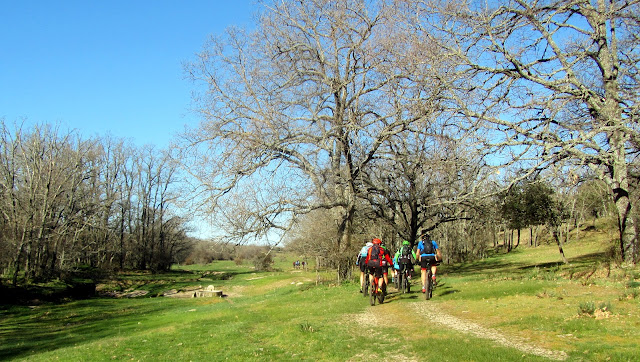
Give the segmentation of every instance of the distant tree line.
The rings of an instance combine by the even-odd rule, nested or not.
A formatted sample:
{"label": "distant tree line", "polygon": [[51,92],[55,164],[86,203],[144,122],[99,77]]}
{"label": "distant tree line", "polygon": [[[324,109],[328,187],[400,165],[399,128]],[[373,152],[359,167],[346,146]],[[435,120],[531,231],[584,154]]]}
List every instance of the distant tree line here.
{"label": "distant tree line", "polygon": [[17,125],[12,129],[3,120],[0,126],[0,271],[15,284],[66,277],[81,269],[110,270],[134,269],[149,270],[166,270],[189,251],[191,243],[186,234],[187,220],[178,214],[176,185],[177,179],[177,167],[166,152],[149,147],[136,148],[124,141],[107,138],[84,139],[73,132],[61,132],[51,125],[39,125],[26,130]]}

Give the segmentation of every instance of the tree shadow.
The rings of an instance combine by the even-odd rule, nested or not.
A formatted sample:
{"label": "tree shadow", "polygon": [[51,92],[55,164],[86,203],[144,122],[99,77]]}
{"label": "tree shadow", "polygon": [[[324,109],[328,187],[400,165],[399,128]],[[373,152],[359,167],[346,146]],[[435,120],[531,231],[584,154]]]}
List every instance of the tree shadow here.
{"label": "tree shadow", "polygon": [[98,299],[86,300],[88,301],[74,302],[80,305],[63,304],[44,307],[34,307],[30,310],[24,307],[13,307],[4,313],[14,315],[8,322],[6,318],[0,331],[0,339],[4,341],[0,347],[0,360],[4,360],[25,357],[83,343],[97,339],[106,338],[119,334],[127,335],[132,333],[152,315],[163,312],[169,307],[162,303],[133,303],[129,302],[121,307],[116,305],[117,301]]}
{"label": "tree shadow", "polygon": [[[0,361],[26,357],[96,340],[121,335],[130,335],[137,332],[142,324],[158,315],[174,308],[176,301],[169,302],[164,298],[147,298],[158,294],[151,293],[142,299],[136,298],[95,297],[75,299],[63,292],[50,293],[46,288],[15,288],[0,284],[1,299],[0,303]],[[144,288],[157,289],[183,284],[201,283],[202,272],[180,271],[172,271],[167,273],[147,274],[136,276],[132,274],[124,277],[130,278],[136,289]],[[209,280],[225,280],[246,275],[260,273],[253,270],[244,270],[232,271],[226,270],[222,273],[204,273]]]}

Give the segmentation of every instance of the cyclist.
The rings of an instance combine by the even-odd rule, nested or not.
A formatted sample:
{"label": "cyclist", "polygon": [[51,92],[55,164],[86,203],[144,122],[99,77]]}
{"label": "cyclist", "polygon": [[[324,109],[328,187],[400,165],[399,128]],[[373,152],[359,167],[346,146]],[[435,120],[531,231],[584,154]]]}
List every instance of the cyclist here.
{"label": "cyclist", "polygon": [[398,273],[402,273],[407,268],[412,274],[413,270],[413,261],[417,260],[415,252],[410,248],[410,241],[404,240],[401,247],[394,256],[394,265],[398,271]]}
{"label": "cyclist", "polygon": [[367,267],[365,260],[367,256],[369,250],[373,244],[372,242],[367,242],[362,248],[358,254],[356,260],[356,265],[359,266],[360,270],[360,293],[363,293],[364,286],[364,282],[365,274]]}
{"label": "cyclist", "polygon": [[381,245],[382,243],[380,239],[375,238],[372,241],[373,246],[369,250],[365,262],[369,269],[369,276],[372,288],[373,288],[373,279],[374,273],[378,278],[378,290],[384,290],[383,285],[387,280],[388,266],[393,264],[388,253]]}
{"label": "cyclist", "polygon": [[422,235],[422,239],[417,246],[417,253],[421,266],[421,270],[422,292],[425,293],[426,289],[427,262],[431,265],[432,277],[432,281],[435,286],[437,266],[436,268],[436,263],[442,260],[442,254],[436,242],[431,239],[429,235],[426,233]]}
{"label": "cyclist", "polygon": [[389,285],[388,274],[389,267],[393,267],[393,262],[391,259],[391,254],[389,250],[385,245],[381,243],[380,246],[383,251],[388,259],[386,260],[391,260],[387,263],[384,263],[383,268],[383,277],[385,285],[387,286]]}

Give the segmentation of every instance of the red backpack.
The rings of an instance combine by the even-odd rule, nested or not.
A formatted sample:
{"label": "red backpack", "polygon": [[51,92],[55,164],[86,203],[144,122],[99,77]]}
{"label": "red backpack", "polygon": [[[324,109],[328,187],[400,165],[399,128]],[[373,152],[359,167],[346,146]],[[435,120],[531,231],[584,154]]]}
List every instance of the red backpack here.
{"label": "red backpack", "polygon": [[369,250],[368,254],[369,260],[367,265],[370,267],[379,267],[381,264],[381,260],[383,256],[383,252],[382,248],[378,245],[374,244]]}

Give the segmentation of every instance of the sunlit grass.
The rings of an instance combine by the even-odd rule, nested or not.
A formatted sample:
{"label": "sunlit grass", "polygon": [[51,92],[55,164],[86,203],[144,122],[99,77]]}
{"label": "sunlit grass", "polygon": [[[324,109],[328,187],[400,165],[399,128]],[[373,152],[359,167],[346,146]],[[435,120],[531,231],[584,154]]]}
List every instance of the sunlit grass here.
{"label": "sunlit grass", "polygon": [[[432,300],[426,302],[414,283],[414,292],[406,295],[392,291],[384,304],[371,307],[354,282],[337,285],[334,271],[293,270],[290,256],[278,253],[273,271],[256,272],[249,264],[237,265],[231,261],[218,262],[205,266],[179,266],[169,273],[157,275],[132,273],[112,282],[122,288],[149,288],[149,296],[130,299],[101,298],[37,306],[13,306],[0,310],[0,360],[135,360],[152,361],[185,360],[199,361],[220,360],[405,360],[444,361],[544,360],[539,357],[431,322],[424,316],[416,315],[414,304],[428,305],[431,309],[547,349],[565,351],[571,360],[633,360],[640,349],[637,340],[640,330],[639,302],[640,274],[637,268],[623,268],[607,261],[596,246],[607,242],[605,232],[595,235],[586,233],[581,241],[569,243],[565,249],[570,265],[563,265],[555,245],[544,245],[534,248],[522,245],[512,253],[498,253],[490,259],[458,265],[441,265],[438,284]],[[224,291],[225,298],[174,299],[154,296],[169,288],[177,289],[211,284]],[[592,305],[594,311],[585,313],[583,309]]]}

